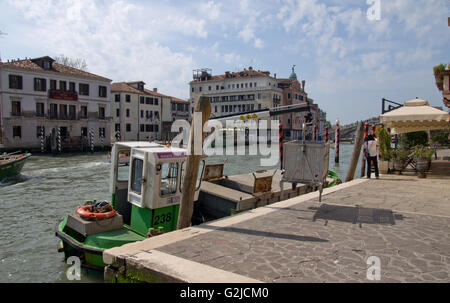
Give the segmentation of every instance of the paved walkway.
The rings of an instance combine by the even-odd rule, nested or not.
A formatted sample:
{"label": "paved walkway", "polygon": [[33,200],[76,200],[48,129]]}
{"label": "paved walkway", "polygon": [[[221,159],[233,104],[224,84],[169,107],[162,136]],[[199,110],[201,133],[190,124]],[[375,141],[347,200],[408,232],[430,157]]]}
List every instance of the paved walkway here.
{"label": "paved walkway", "polygon": [[[140,271],[151,272],[151,281],[157,280],[157,276],[172,277],[163,281],[212,282],[216,281],[241,282],[257,281],[268,282],[367,282],[367,258],[373,255],[381,259],[381,282],[450,282],[450,179],[420,179],[408,176],[383,175],[380,180],[370,180],[360,179],[325,190],[322,203],[318,202],[317,193],[311,193],[210,223],[170,233],[140,242],[109,250],[104,255],[104,260],[108,263],[120,262],[138,265]],[[131,270],[131,265],[121,271]],[[202,271],[209,273],[202,276]]]}

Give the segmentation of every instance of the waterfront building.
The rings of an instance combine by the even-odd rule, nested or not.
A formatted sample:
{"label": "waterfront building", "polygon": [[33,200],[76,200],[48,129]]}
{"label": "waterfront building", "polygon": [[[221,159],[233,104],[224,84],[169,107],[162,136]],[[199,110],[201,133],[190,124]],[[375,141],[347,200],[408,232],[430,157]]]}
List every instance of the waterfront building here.
{"label": "waterfront building", "polygon": [[[7,150],[21,149],[34,150],[40,150],[42,144],[47,152],[60,150],[64,151],[85,149],[87,145],[106,146],[110,144],[110,79],[78,69],[57,63],[50,56],[31,59],[27,58],[0,62],[0,145]],[[41,133],[44,137],[41,143]]]}
{"label": "waterfront building", "polygon": [[273,107],[281,104],[281,97],[283,90],[277,86],[277,82],[276,75],[271,76],[269,71],[254,70],[251,66],[249,68],[239,72],[231,72],[227,71],[221,75],[212,75],[211,69],[198,69],[193,71],[193,80],[189,83],[190,91],[191,113],[193,110],[193,105],[200,95],[211,97],[211,117],[215,117]]}
{"label": "waterfront building", "polygon": [[[309,98],[305,90],[305,79],[300,84],[293,66],[291,75],[287,78],[277,78],[275,73],[272,77],[269,71],[254,70],[251,66],[249,68],[239,72],[232,72],[226,71],[225,74],[217,75],[212,75],[211,69],[198,69],[193,71],[193,80],[189,83],[190,87],[190,93],[191,111],[192,113],[194,103],[201,95],[211,97],[211,117],[218,117],[231,114],[238,114],[244,112],[275,107],[283,105],[302,104],[308,101],[311,106],[311,111],[313,123],[317,125],[317,133],[319,134],[324,132],[326,120],[326,114],[315,104],[313,99]],[[294,113],[284,114],[280,117],[275,117],[272,119],[279,119],[282,124],[284,136],[286,140],[301,139],[303,122],[305,122],[307,113],[302,112],[300,113]]]}
{"label": "waterfront building", "polygon": [[111,84],[111,103],[112,125],[114,140],[119,141],[147,141],[167,139],[170,135],[170,127],[173,121],[177,119],[183,119],[190,120],[189,106],[189,102],[178,98],[162,94],[158,92],[157,87],[152,90],[146,89],[144,81],[136,81],[134,82],[119,82]]}
{"label": "waterfront building", "polygon": [[184,100],[176,97],[166,96],[162,104],[162,140],[171,140],[177,133],[171,133],[171,127],[173,122],[180,119],[185,120],[190,122],[192,118],[190,102],[188,100]]}

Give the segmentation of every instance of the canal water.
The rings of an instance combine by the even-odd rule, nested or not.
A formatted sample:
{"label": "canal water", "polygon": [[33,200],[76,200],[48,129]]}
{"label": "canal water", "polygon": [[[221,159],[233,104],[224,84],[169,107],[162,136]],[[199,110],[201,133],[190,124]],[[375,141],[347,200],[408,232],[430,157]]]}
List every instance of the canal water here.
{"label": "canal water", "polygon": [[[24,167],[20,176],[12,181],[0,182],[0,282],[69,282],[66,277],[66,272],[69,266],[63,262],[63,254],[57,252],[59,239],[55,237],[54,229],[57,222],[66,214],[73,211],[86,200],[110,200],[109,185],[109,171],[110,165],[104,152],[92,154],[77,154],[57,156],[42,156],[37,154],[30,157]],[[260,156],[229,156],[223,157],[213,156],[208,159],[208,163],[218,163],[226,160],[224,174],[230,175],[272,168],[260,166]],[[336,171],[341,179],[345,179],[345,175],[353,148],[352,144],[341,144],[339,165],[334,164],[334,149],[330,149],[330,169]],[[102,274],[88,273],[83,269],[81,282],[103,282]],[[355,175],[359,176],[359,166]]]}

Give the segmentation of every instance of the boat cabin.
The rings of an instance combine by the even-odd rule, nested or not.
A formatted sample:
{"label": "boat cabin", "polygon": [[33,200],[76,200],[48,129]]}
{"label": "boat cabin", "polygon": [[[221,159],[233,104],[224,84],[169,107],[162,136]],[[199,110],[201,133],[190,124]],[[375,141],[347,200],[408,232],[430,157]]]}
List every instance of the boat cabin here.
{"label": "boat cabin", "polygon": [[[160,144],[147,142],[118,142],[113,145],[111,156],[111,172],[110,189],[112,196],[112,205],[123,217],[123,222],[137,232],[144,235],[151,229],[162,229],[166,232],[176,229],[179,208],[182,192],[182,183],[187,153],[186,149],[165,146]],[[201,181],[205,164],[204,158],[200,164],[194,199],[198,199]],[[123,163],[120,156],[129,152],[129,162]]]}

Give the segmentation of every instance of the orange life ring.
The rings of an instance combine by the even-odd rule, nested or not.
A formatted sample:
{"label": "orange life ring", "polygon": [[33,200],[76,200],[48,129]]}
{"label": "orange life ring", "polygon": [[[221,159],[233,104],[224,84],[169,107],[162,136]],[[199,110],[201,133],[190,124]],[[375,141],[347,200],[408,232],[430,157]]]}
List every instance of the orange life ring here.
{"label": "orange life ring", "polygon": [[83,218],[92,220],[96,219],[97,220],[101,220],[113,217],[116,213],[114,209],[108,212],[104,213],[94,213],[90,211],[90,207],[89,205],[79,206],[76,212],[79,216]]}

